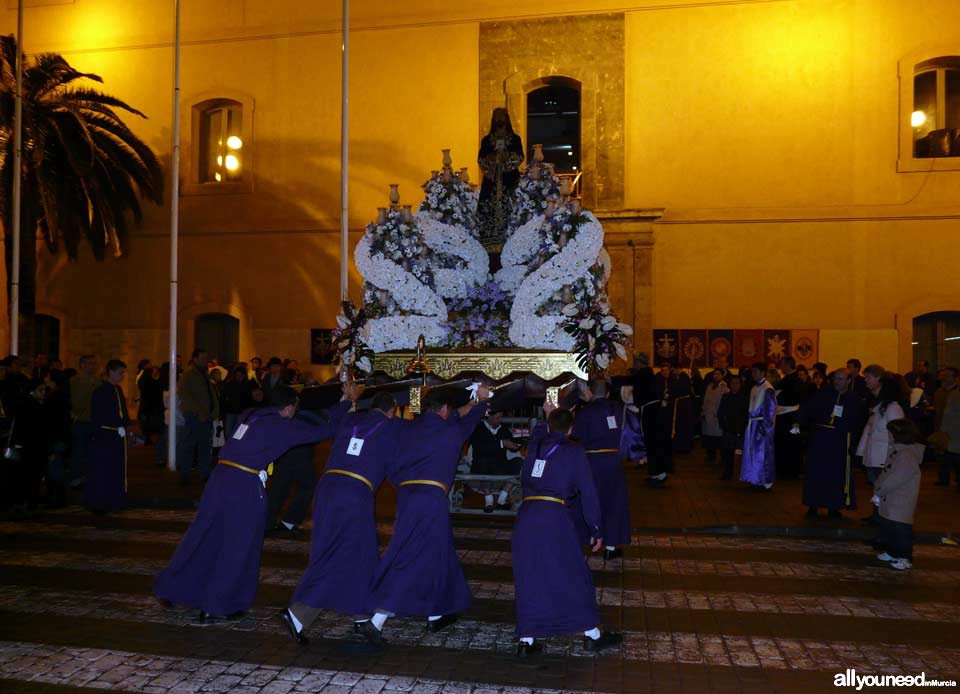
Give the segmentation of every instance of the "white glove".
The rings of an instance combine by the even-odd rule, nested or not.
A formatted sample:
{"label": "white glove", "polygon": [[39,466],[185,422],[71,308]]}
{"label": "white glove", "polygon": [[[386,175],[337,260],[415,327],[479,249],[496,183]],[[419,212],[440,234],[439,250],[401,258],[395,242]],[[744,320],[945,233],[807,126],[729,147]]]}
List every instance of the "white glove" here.
{"label": "white glove", "polygon": [[260,470],[259,473],[259,477],[265,489],[268,478],[268,474],[266,470]]}
{"label": "white glove", "polygon": [[880,502],[880,500],[878,496],[877,495],[873,495],[871,499],[871,503],[876,506],[879,506]]}
{"label": "white glove", "polygon": [[465,390],[469,391],[471,400],[478,401],[479,399],[478,392],[481,384],[479,382],[475,382],[465,388]]}
{"label": "white glove", "polygon": [[790,430],[789,433],[794,435],[798,435],[800,432],[799,426],[795,423]]}

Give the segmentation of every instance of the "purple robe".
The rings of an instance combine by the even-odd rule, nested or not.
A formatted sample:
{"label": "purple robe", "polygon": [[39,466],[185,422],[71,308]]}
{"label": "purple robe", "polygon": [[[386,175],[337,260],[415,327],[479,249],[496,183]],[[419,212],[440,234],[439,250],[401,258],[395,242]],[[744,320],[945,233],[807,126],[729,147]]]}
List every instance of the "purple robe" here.
{"label": "purple robe", "polygon": [[[309,564],[294,594],[293,602],[354,615],[366,614],[369,592],[379,560],[375,511],[375,493],[381,484],[400,444],[400,436],[408,423],[401,419],[389,419],[379,411],[347,415],[337,432],[325,470],[317,484],[314,499],[310,559]],[[358,455],[348,453],[349,443],[355,438],[364,440]],[[369,486],[363,481],[331,470],[341,470],[360,475],[369,482]]]}
{"label": "purple robe", "polygon": [[574,422],[573,435],[586,451],[600,501],[602,538],[607,546],[629,545],[631,541],[631,528],[629,502],[625,474],[621,463],[620,448],[622,421],[622,407],[604,398],[597,398],[578,409]]}
{"label": "purple robe", "polygon": [[841,394],[831,387],[819,391],[802,405],[797,417],[798,425],[810,431],[803,489],[803,504],[815,508],[826,508],[830,510],[856,509],[855,480],[851,461],[848,453],[850,436],[857,429],[862,418],[862,402],[859,397],[849,392]]}
{"label": "purple robe", "polygon": [[321,415],[303,411],[291,420],[281,416],[278,408],[251,410],[244,415],[240,426],[220,452],[220,464],[216,465],[205,487],[196,516],[178,546],[168,566],[155,576],[153,586],[154,594],[160,599],[180,605],[197,608],[210,615],[225,616],[247,610],[252,606],[258,585],[267,503],[264,485],[258,475],[221,463],[229,461],[257,471],[264,470],[290,447],[329,439],[350,407],[350,402],[342,402]]}
{"label": "purple robe", "polygon": [[420,484],[402,485],[404,481],[425,480],[441,483],[449,490],[453,482],[463,445],[486,413],[486,403],[479,403],[463,418],[454,412],[446,420],[435,413],[425,413],[404,427],[403,448],[397,451],[396,467],[387,474],[397,490],[397,513],[393,537],[379,565],[372,584],[367,611],[378,611],[397,616],[438,616],[462,612],[471,606],[472,596],[456,552],[449,515],[447,492],[437,486]]}
{"label": "purple robe", "polygon": [[772,484],[775,480],[774,438],[775,434],[776,398],[772,387],[765,379],[752,388],[748,413],[749,419],[745,435],[740,480],[756,485]]}
{"label": "purple robe", "polygon": [[[515,588],[518,637],[541,638],[590,630],[599,625],[599,616],[592,574],[583,553],[571,514],[564,504],[545,500],[525,500],[519,511],[512,538],[512,559]],[[578,497],[587,524],[594,535],[600,532],[601,511],[593,474],[582,447],[558,434],[548,431],[542,422],[534,431],[523,466],[521,479],[524,499],[533,496],[553,497],[568,502]],[[545,460],[542,470],[538,470],[537,460]]]}
{"label": "purple robe", "polygon": [[105,382],[94,390],[91,400],[91,420],[94,430],[90,445],[89,463],[85,486],[84,504],[87,509],[105,512],[120,510],[126,506],[127,468],[127,440],[125,434],[130,422],[122,389]]}
{"label": "purple robe", "polygon": [[623,429],[620,442],[620,456],[630,461],[647,460],[647,451],[643,436],[640,410],[627,407],[624,412],[622,425]]}

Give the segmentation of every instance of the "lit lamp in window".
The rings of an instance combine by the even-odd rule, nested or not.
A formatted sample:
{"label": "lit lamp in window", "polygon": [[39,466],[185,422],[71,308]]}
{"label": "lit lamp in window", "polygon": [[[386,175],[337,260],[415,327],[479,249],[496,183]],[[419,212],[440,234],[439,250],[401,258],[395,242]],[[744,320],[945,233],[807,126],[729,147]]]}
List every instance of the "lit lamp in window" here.
{"label": "lit lamp in window", "polygon": [[922,111],[917,110],[912,112],[911,117],[911,123],[912,127],[917,128],[921,127],[926,121],[926,114]]}

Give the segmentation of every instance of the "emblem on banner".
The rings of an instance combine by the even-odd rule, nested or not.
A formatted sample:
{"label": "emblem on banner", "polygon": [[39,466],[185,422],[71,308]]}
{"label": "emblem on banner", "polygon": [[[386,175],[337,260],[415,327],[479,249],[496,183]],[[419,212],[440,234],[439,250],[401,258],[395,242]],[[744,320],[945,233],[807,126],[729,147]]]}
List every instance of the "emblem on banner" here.
{"label": "emblem on banner", "polygon": [[672,359],[676,354],[676,344],[674,339],[668,334],[664,334],[657,342],[656,352],[659,356],[665,359]]}
{"label": "emblem on banner", "polygon": [[696,362],[701,360],[705,353],[705,348],[701,339],[695,335],[686,340],[683,346],[683,353],[687,360],[691,362]]}
{"label": "emblem on banner", "polygon": [[797,339],[794,348],[796,356],[803,360],[808,360],[813,356],[815,348],[813,341],[809,337],[803,336]]}
{"label": "emblem on banner", "polygon": [[778,334],[774,334],[773,336],[767,339],[767,357],[771,359],[778,360],[786,356],[786,349],[787,341]]}

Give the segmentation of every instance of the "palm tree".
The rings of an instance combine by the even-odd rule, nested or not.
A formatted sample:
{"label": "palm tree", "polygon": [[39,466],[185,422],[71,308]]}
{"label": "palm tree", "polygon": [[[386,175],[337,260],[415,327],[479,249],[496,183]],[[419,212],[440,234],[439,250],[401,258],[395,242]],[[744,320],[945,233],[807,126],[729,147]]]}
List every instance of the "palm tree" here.
{"label": "palm tree", "polygon": [[[60,54],[46,53],[23,63],[23,122],[22,153],[20,297],[21,326],[20,353],[33,353],[33,324],[36,306],[37,235],[41,236],[50,252],[56,253],[62,245],[70,259],[76,259],[81,241],[85,238],[98,261],[103,259],[108,249],[116,256],[122,255],[131,220],[138,225],[142,218],[141,198],[162,205],[163,195],[163,174],[155,153],[123,123],[116,110],[146,118],[141,112],[117,98],[77,83],[82,80],[103,81],[98,75],[78,72]],[[14,36],[1,36],[0,41],[0,207],[5,233],[7,275],[12,277],[13,136],[16,81],[17,44]]]}

